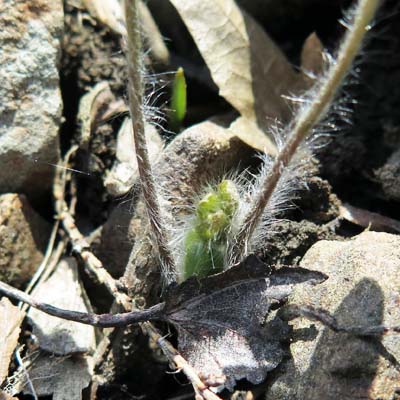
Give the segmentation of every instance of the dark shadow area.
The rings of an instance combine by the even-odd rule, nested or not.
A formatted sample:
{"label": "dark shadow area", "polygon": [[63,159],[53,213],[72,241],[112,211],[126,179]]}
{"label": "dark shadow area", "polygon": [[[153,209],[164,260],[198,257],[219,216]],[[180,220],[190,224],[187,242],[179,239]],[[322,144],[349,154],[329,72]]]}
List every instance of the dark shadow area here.
{"label": "dark shadow area", "polygon": [[[295,76],[299,73],[301,53],[306,38],[314,31],[318,31],[326,47],[334,48],[344,28],[337,21],[342,17],[343,7],[349,3],[348,1],[338,1],[327,4],[316,1],[301,2],[293,1],[280,2],[272,1],[259,7],[260,11],[255,14],[254,5],[250,2],[242,1],[244,9],[248,9],[257,20],[262,23],[268,34],[264,36],[251,20],[244,14],[244,21],[250,45],[250,54],[252,86],[257,124],[269,134],[271,124],[275,125],[277,120],[283,127],[292,120],[293,110],[296,105],[282,97],[284,96],[302,94],[306,88],[305,81]],[[282,52],[282,57],[287,58],[291,64],[287,66],[278,59],[282,58],[277,52]],[[268,42],[268,36],[272,41],[272,46]]]}
{"label": "dark shadow area", "polygon": [[[374,340],[356,337],[348,334],[339,334],[332,332],[329,328],[325,328],[318,342],[309,367],[301,379],[304,389],[303,400],[322,398],[327,399],[369,399],[369,390],[376,373],[379,355],[374,342],[379,342],[379,338]],[[367,327],[381,324],[383,320],[383,294],[379,286],[375,281],[368,279],[362,279],[343,300],[334,314],[339,323],[344,326],[359,325]]]}
{"label": "dark shadow area", "polygon": [[292,62],[298,64],[301,50],[305,39],[315,30],[326,46],[330,48],[335,45],[336,41],[342,30],[337,20],[341,18],[344,10],[349,6],[352,0],[335,0],[331,1],[309,0],[250,0],[237,0],[238,4],[255,18],[282,49]]}

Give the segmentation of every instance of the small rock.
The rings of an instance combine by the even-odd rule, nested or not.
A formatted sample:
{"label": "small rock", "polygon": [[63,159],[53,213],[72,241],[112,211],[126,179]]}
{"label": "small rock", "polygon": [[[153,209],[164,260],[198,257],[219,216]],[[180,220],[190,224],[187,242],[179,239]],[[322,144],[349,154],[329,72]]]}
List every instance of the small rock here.
{"label": "small rock", "polygon": [[[117,139],[116,156],[116,160],[110,172],[105,180],[105,185],[109,194],[114,197],[118,197],[126,195],[132,188],[139,176],[136,158],[135,148],[132,131],[132,124],[130,119],[125,119],[118,133]],[[163,141],[154,126],[146,123],[145,132],[149,156],[150,161],[153,165],[158,160],[163,148]]]}
{"label": "small rock", "polygon": [[1,8],[0,31],[0,99],[0,169],[2,173],[0,177],[0,192],[22,191],[30,196],[38,197],[50,188],[54,169],[49,163],[57,163],[59,156],[59,146],[58,131],[61,123],[62,103],[59,85],[59,77],[57,67],[60,55],[60,39],[63,28],[63,5],[61,0],[3,0]]}
{"label": "small rock", "polygon": [[44,251],[49,235],[49,225],[31,208],[24,195],[12,194],[5,194],[0,196],[0,280],[4,281],[17,287],[21,287],[30,279],[42,260]]}
{"label": "small rock", "polygon": [[381,184],[384,192],[387,198],[391,200],[400,201],[400,149],[392,154],[383,166],[376,171],[375,172],[376,177]]}
{"label": "small rock", "polygon": [[[267,400],[309,400],[322,399],[326,400],[381,399],[394,399],[400,384],[400,335],[389,335],[375,339],[356,337],[348,334],[336,333],[325,327],[307,320],[298,318],[293,321],[293,341],[290,345],[291,358],[283,364],[281,369],[267,393]],[[389,326],[400,325],[400,237],[386,233],[364,232],[352,240],[344,242],[334,241],[318,241],[305,255],[301,263],[302,267],[318,271],[328,275],[328,279],[320,285],[314,286],[303,284],[297,286],[289,298],[289,304],[305,304],[324,308],[334,315],[341,325],[357,325],[366,327],[383,324]]]}
{"label": "small rock", "polygon": [[[96,343],[95,336],[95,330],[93,326],[83,324],[51,316],[31,307],[28,315],[32,325],[33,333],[37,338],[41,349],[53,354],[64,356],[76,353],[92,353],[95,348]],[[52,275],[44,282],[36,288],[33,294],[36,300],[64,309],[87,313],[92,311],[92,310],[85,291],[79,279],[76,260],[72,258],[67,258],[60,261]]]}
{"label": "small rock", "polygon": [[[82,400],[82,390],[86,388],[91,382],[93,374],[93,361],[92,357],[82,354],[78,354],[73,356],[56,356],[43,352],[36,352],[35,356],[30,364],[29,373],[29,378],[34,382],[34,386],[36,396],[41,398],[46,396],[56,400]],[[13,393],[18,393],[21,391],[25,394],[32,395],[32,387],[28,383],[23,373],[24,378],[18,378],[13,388]]]}

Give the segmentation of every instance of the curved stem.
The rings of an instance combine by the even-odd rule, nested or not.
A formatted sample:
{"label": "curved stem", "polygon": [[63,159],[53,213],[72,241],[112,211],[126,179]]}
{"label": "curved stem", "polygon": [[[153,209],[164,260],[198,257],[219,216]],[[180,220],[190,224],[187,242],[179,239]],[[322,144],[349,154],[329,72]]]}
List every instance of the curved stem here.
{"label": "curved stem", "polygon": [[314,98],[308,107],[302,110],[295,121],[292,131],[287,141],[277,157],[269,173],[264,179],[260,191],[253,201],[248,214],[244,217],[242,225],[234,240],[230,251],[233,263],[239,262],[246,254],[246,246],[258,223],[266,206],[271,198],[283,173],[293,157],[301,142],[311,133],[313,128],[321,119],[332,102],[339,88],[347,74],[360,48],[365,34],[379,4],[379,0],[360,0],[356,9],[354,23],[350,28],[340,49],[336,63],[332,66]]}
{"label": "curved stem", "polygon": [[145,136],[144,119],[142,110],[143,98],[142,67],[141,40],[139,28],[139,22],[137,0],[125,0],[125,9],[127,33],[127,57],[129,80],[128,90],[129,96],[129,103],[138,168],[144,198],[150,222],[151,229],[158,249],[160,259],[169,281],[174,278],[176,269],[174,260],[171,252],[169,248],[165,226],[158,199],[151,167],[149,159]]}
{"label": "curved stem", "polygon": [[28,304],[28,305],[48,314],[56,317],[72,321],[99,327],[109,327],[126,326],[135,323],[153,320],[164,320],[163,315],[164,303],[158,304],[148,309],[116,314],[94,314],[68,310],[58,308],[46,303],[41,302],[36,300],[31,296],[0,281],[0,292],[4,293],[9,298]]}

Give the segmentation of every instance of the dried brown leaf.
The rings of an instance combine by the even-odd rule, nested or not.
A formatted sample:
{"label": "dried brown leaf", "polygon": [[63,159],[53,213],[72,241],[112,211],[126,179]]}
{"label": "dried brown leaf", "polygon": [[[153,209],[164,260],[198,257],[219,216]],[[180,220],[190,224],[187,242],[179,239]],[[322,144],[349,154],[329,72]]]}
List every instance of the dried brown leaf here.
{"label": "dried brown leaf", "polygon": [[138,9],[143,31],[147,45],[150,49],[152,57],[157,61],[162,63],[166,65],[169,63],[170,56],[169,51],[159,30],[157,25],[154,20],[151,13],[146,4],[142,1],[138,1]]}
{"label": "dried brown leaf", "polygon": [[[90,14],[117,34],[124,36],[126,35],[126,30],[123,11],[121,4],[121,0],[83,0],[86,7]],[[147,6],[144,2],[139,0],[138,3],[139,14],[142,27],[148,47],[150,48],[151,54],[155,60],[164,64],[168,64],[170,55],[167,47],[164,42],[163,38]]]}
{"label": "dried brown leaf", "polygon": [[209,277],[199,281],[195,278],[191,278],[169,292],[166,297],[166,319],[177,328],[179,335],[179,350],[192,366],[211,384],[217,384],[223,382],[225,387],[232,389],[236,381],[244,378],[255,384],[262,382],[269,371],[275,368],[280,363],[283,353],[279,342],[280,336],[272,333],[273,326],[282,326],[282,322],[274,315],[265,328],[262,325],[273,303],[284,300],[291,292],[293,285],[307,280],[321,282],[325,277],[315,273],[288,269],[272,275],[266,266],[254,256],[220,274]]}
{"label": "dried brown leaf", "polygon": [[348,221],[358,225],[369,230],[376,231],[387,232],[400,233],[400,221],[366,210],[356,207],[349,205],[351,204],[344,203],[339,208],[339,216],[344,219]]}
{"label": "dried brown leaf", "polygon": [[290,116],[290,109],[282,95],[292,93],[302,88],[304,84],[302,75],[295,72],[284,55],[271,39],[251,16],[239,9],[234,0],[170,0],[179,13],[194,39],[198,48],[210,70],[213,79],[219,88],[220,94],[238,110],[242,116],[250,120],[256,121],[260,128],[264,129],[277,119],[284,121],[288,120]]}
{"label": "dried brown leaf", "polygon": [[25,313],[15,306],[6,298],[2,298],[0,302],[0,385],[8,375],[9,364],[13,353],[17,345],[20,332],[20,325],[24,317]]}
{"label": "dried brown leaf", "polygon": [[249,146],[255,149],[260,151],[264,151],[269,154],[273,155],[277,155],[277,149],[275,145],[270,138],[259,128],[254,120],[249,119],[245,117],[239,117],[234,121],[233,121],[229,127],[229,130],[233,133],[245,143]]}
{"label": "dried brown leaf", "polygon": [[313,33],[308,36],[303,46],[301,56],[301,66],[304,71],[309,75],[314,75],[316,79],[324,70],[327,66],[327,61],[324,57],[324,49],[322,43],[314,31]]}

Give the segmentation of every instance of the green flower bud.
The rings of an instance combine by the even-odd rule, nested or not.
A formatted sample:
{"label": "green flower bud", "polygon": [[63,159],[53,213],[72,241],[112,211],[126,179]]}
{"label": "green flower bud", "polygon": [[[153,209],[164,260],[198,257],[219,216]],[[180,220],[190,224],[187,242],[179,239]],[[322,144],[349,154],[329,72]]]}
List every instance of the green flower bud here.
{"label": "green flower bud", "polygon": [[200,277],[205,277],[222,271],[227,247],[227,236],[232,220],[234,214],[237,209],[239,201],[238,193],[235,184],[229,180],[223,180],[212,192],[205,195],[199,202],[196,209],[196,218],[193,226],[187,234],[184,241],[185,253],[183,271],[183,280],[193,275]]}

